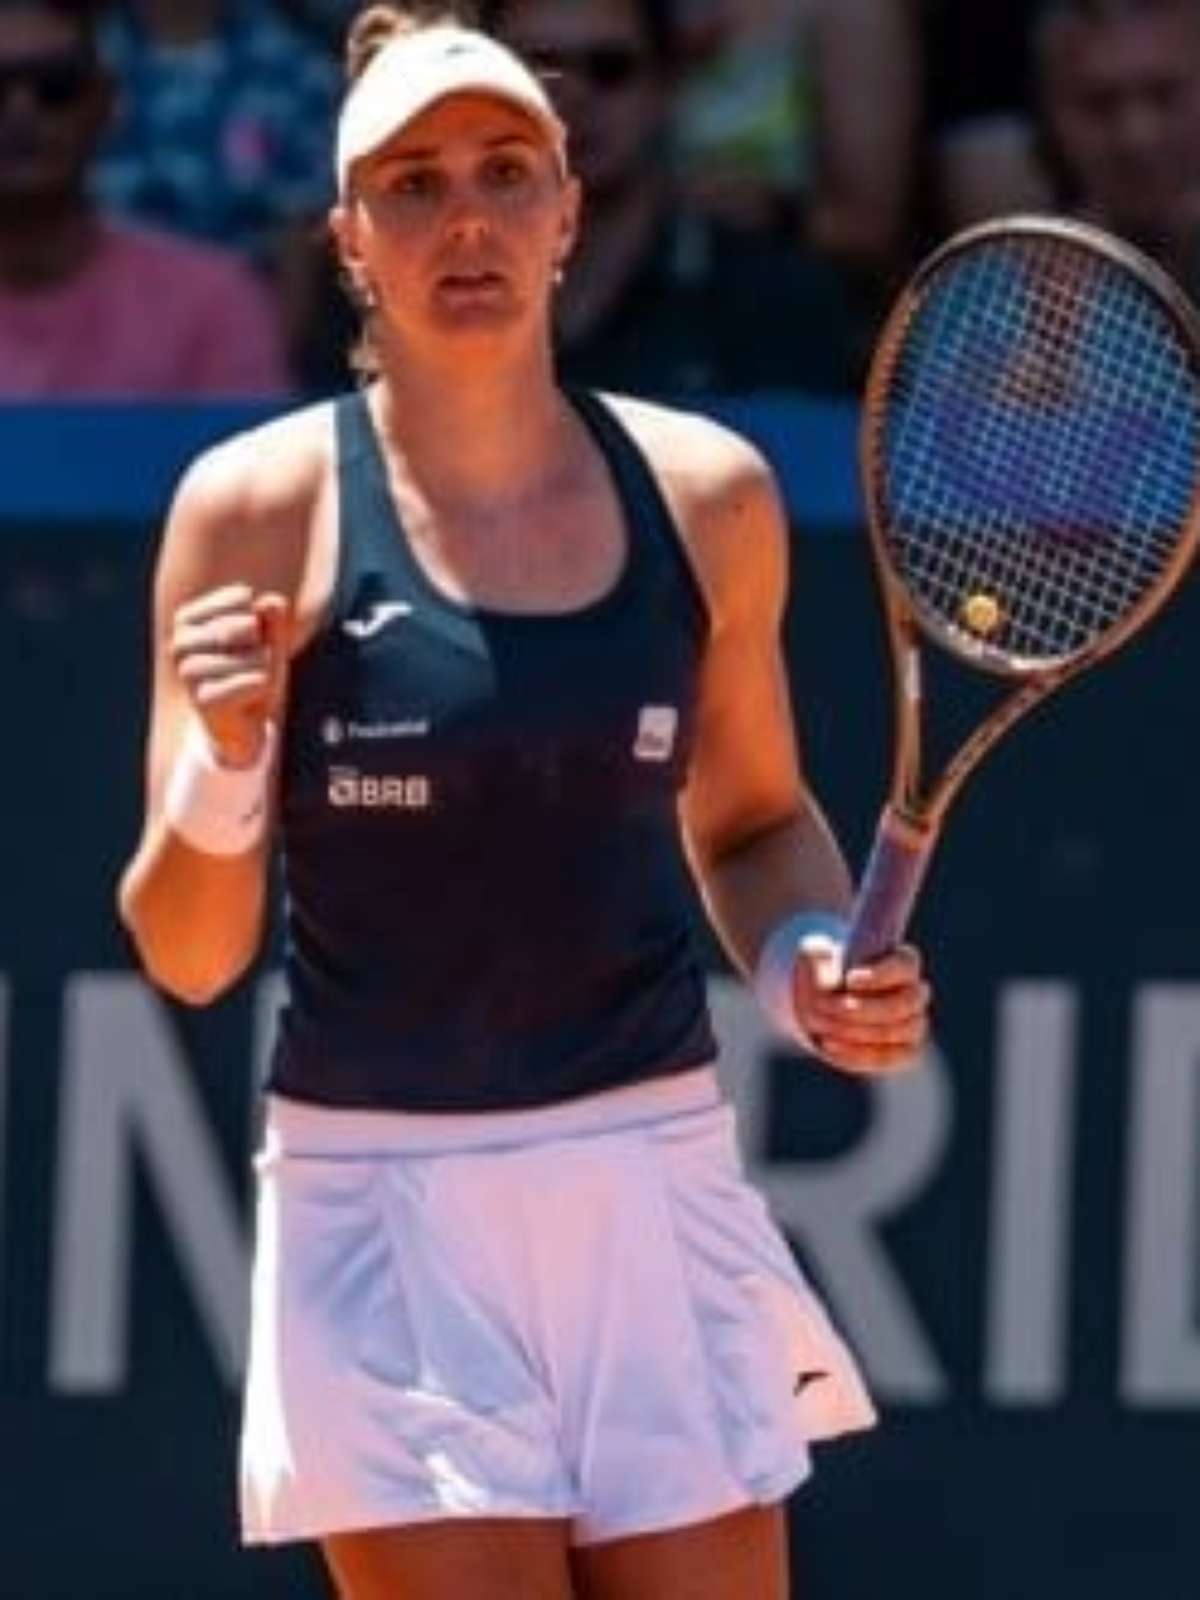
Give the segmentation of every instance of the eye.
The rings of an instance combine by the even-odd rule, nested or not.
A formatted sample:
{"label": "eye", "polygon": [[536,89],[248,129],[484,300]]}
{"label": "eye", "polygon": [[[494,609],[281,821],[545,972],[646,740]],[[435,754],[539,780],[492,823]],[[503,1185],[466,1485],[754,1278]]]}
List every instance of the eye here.
{"label": "eye", "polygon": [[430,168],[410,167],[393,174],[389,179],[386,186],[388,194],[399,198],[420,199],[432,197],[437,193],[438,185],[437,174]]}
{"label": "eye", "polygon": [[491,186],[502,189],[511,189],[520,187],[528,182],[531,176],[531,167],[528,160],[518,155],[506,153],[490,157],[485,170],[485,176]]}

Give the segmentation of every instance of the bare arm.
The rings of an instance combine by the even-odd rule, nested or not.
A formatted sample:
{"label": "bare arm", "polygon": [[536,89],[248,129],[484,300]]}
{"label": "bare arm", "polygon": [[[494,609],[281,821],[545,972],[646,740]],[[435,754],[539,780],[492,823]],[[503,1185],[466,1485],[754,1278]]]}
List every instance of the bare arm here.
{"label": "bare arm", "polygon": [[815,58],[818,93],[818,171],[812,224],[815,243],[835,258],[872,276],[885,276],[894,269],[902,251],[915,165],[921,79],[918,44],[911,0],[812,0],[811,36]]}
{"label": "bare arm", "polygon": [[[692,542],[711,602],[712,632],[703,673],[694,760],[680,810],[688,853],[708,913],[735,965],[752,973],[767,936],[785,919],[804,912],[847,913],[851,899],[851,879],[832,833],[800,770],[779,635],[787,580],[787,527],[771,475],[747,447],[732,457],[731,470],[692,520]],[[910,1063],[924,1036],[929,995],[915,951],[904,949],[853,975],[846,989],[818,959],[798,956],[791,981],[795,1018],[828,1060],[853,1071],[879,1071]]]}
{"label": "bare arm", "polygon": [[711,514],[718,526],[701,535],[714,625],[704,666],[695,753],[682,808],[685,842],[708,913],[732,960],[742,972],[751,972],[767,933],[787,914],[808,909],[845,913],[852,897],[849,874],[831,830],[801,774],[779,635],[786,587],[787,554],[785,524],[770,478],[748,458]]}
{"label": "bare arm", "polygon": [[153,625],[153,683],[146,756],[146,801],[143,834],[119,887],[120,912],[150,977],[177,997],[197,1005],[208,1002],[230,986],[252,961],[262,937],[270,828],[253,848],[233,856],[214,855],[194,849],[171,828],[164,814],[164,791],[191,719],[200,718],[212,749],[232,768],[251,763],[261,747],[266,720],[279,717],[283,700],[289,629],[289,602],[278,590],[279,563],[264,555],[265,544],[247,531],[256,516],[247,487],[245,454],[228,448],[198,461],[179,489],[164,535],[156,574]]}

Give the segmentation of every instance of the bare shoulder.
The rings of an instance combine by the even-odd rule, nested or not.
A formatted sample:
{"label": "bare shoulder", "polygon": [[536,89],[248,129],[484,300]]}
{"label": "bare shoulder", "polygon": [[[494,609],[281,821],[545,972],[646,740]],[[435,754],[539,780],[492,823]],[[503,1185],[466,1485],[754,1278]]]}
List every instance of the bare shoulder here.
{"label": "bare shoulder", "polygon": [[197,455],[182,476],[173,499],[160,560],[169,569],[178,586],[189,590],[237,580],[294,591],[307,557],[309,536],[318,509],[329,489],[334,458],[332,406],[327,402],[294,411],[229,437]]}
{"label": "bare shoulder", "polygon": [[654,472],[708,597],[722,609],[746,582],[759,574],[770,587],[782,587],[788,527],[774,471],[760,450],[745,435],[706,415],[622,396],[606,395],[604,399],[641,449]]}
{"label": "bare shoulder", "polygon": [[241,519],[273,516],[302,504],[317,490],[332,458],[332,406],[326,402],[289,413],[232,436],[208,448],[193,460],[180,482],[175,501],[219,521],[231,515]]}
{"label": "bare shoulder", "polygon": [[605,400],[642,449],[661,480],[697,501],[720,500],[734,492],[772,483],[772,470],[759,449],[744,435],[708,415],[620,395],[604,395]]}

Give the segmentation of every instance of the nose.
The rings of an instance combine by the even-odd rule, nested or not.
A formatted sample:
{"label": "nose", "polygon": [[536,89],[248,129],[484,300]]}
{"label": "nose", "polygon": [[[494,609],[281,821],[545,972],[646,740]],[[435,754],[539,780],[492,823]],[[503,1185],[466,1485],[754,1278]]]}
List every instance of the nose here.
{"label": "nose", "polygon": [[474,198],[461,198],[452,205],[446,219],[446,235],[456,243],[468,246],[477,246],[486,240],[490,232],[490,224],[480,204]]}
{"label": "nose", "polygon": [[1156,148],[1162,138],[1163,118],[1153,104],[1146,100],[1132,100],[1121,108],[1121,114],[1114,119],[1113,135],[1125,153],[1141,155]]}

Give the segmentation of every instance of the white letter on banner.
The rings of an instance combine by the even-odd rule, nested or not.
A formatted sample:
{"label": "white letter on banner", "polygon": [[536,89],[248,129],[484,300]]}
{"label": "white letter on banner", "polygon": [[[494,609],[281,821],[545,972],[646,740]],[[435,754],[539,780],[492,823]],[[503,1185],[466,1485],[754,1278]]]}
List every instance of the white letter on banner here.
{"label": "white letter on banner", "polygon": [[247,1098],[250,1119],[248,1148],[255,1152],[260,1147],[264,1106],[263,1087],[269,1074],[273,1049],[279,1026],[279,1015],[287,997],[284,974],[279,971],[267,971],[259,981],[254,991],[252,1045],[250,1058],[251,1092]]}
{"label": "white letter on banner", "polygon": [[133,1232],[132,1185],[135,1156],[141,1156],[223,1377],[232,1384],[242,1369],[248,1302],[248,1253],[237,1205],[185,1059],[169,1030],[162,1003],[138,976],[88,973],[71,980],[65,995],[64,1051],[58,1144],[49,1375],[53,1390],[101,1395],[119,1390],[127,1380]]}
{"label": "white letter on banner", "polygon": [[1127,1203],[1128,1233],[1124,1288],[1121,1394],[1129,1402],[1149,1407],[1200,1407],[1200,1085],[1200,991],[1193,985],[1156,985],[1139,991],[1134,1012]]}
{"label": "white letter on banner", "polygon": [[898,1078],[881,1078],[866,1085],[874,1111],[867,1132],[855,1148],[837,1159],[819,1162],[764,1162],[768,1058],[780,1045],[745,986],[733,978],[717,977],[709,982],[715,1027],[725,1046],[722,1077],[727,1091],[736,1102],[749,1177],[764,1195],[781,1229],[799,1241],[881,1397],[911,1403],[933,1403],[945,1397],[949,1385],[902,1282],[877,1237],[876,1224],[901,1210],[922,1190],[942,1160],[950,1132],[951,1112],[948,1076],[938,1054],[932,1050],[918,1071]]}
{"label": "white letter on banner", "polygon": [[7,1256],[6,1247],[6,1219],[4,1209],[7,1176],[11,1171],[11,1165],[7,1157],[8,1067],[8,1006],[9,986],[7,976],[0,974],[0,1308],[4,1301],[4,1275]]}
{"label": "white letter on banner", "polygon": [[1029,982],[1006,987],[1000,1008],[996,1082],[995,1149],[990,1225],[986,1375],[986,1393],[1001,1403],[1048,1405],[1065,1392],[1070,1271],[1071,1196],[1076,1068],[1077,996],[1069,984]]}

